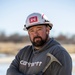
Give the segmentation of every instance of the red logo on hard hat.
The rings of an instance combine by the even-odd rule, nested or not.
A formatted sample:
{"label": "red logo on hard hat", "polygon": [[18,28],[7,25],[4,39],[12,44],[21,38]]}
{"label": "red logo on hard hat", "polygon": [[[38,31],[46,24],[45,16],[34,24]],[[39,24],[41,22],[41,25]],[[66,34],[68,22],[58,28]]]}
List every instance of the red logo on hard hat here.
{"label": "red logo on hard hat", "polygon": [[32,16],[34,17],[29,18],[29,22],[31,23],[36,22],[38,21],[37,16]]}
{"label": "red logo on hard hat", "polygon": [[44,13],[42,16],[42,20],[44,17]]}

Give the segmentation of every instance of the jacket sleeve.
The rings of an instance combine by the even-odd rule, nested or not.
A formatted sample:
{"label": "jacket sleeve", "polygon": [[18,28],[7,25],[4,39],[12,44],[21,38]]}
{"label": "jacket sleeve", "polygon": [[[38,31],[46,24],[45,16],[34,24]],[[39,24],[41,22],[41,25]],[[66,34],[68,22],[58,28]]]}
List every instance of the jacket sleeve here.
{"label": "jacket sleeve", "polygon": [[[66,51],[62,51],[62,53],[60,53],[60,54],[58,53],[58,55],[60,55],[59,57],[61,57],[61,58],[59,58],[62,64],[61,68],[59,69],[59,71],[58,71],[58,75],[72,75],[72,60],[69,54]],[[61,55],[60,54],[61,54]]]}
{"label": "jacket sleeve", "polygon": [[20,56],[21,53],[19,52],[16,56],[14,60],[12,62],[10,66],[7,71],[7,74],[5,75],[25,75],[19,71],[19,68]]}
{"label": "jacket sleeve", "polygon": [[14,60],[12,62],[7,70],[7,71],[6,75],[28,75],[30,74],[25,74],[19,71],[19,66],[20,60],[23,54],[21,53],[24,53],[23,50],[20,50],[17,55],[16,55]]}
{"label": "jacket sleeve", "polygon": [[[55,57],[59,60],[62,65],[60,65],[60,64],[56,62],[52,62],[52,63],[49,67],[44,74],[45,75],[72,75],[72,60],[69,54],[64,50],[61,51],[60,49],[62,49],[60,48],[58,49],[57,49],[52,53],[54,57]],[[57,50],[57,51],[56,52],[56,50]]]}

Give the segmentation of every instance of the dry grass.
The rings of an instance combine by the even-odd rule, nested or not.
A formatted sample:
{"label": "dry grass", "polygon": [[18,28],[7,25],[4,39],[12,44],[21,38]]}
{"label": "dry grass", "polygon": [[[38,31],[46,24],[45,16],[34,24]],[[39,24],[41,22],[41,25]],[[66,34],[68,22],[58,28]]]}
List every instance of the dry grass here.
{"label": "dry grass", "polygon": [[[16,54],[20,49],[29,44],[31,43],[15,43],[9,42],[7,43],[0,43],[0,53],[12,54]],[[69,44],[70,45],[65,44],[61,46],[65,46],[63,47],[67,49],[66,50],[70,53],[75,53],[75,45]]]}
{"label": "dry grass", "polygon": [[75,44],[63,44],[62,46],[70,53],[75,53]]}
{"label": "dry grass", "polygon": [[7,43],[0,43],[0,53],[11,54],[16,54],[20,49],[29,44],[31,43],[15,43],[9,42]]}

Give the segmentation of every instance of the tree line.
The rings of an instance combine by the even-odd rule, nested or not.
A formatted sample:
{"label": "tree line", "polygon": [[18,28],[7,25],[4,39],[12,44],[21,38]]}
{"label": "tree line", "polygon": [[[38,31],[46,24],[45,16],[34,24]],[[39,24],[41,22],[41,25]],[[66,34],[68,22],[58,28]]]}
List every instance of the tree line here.
{"label": "tree line", "polygon": [[19,33],[12,34],[9,36],[7,36],[3,33],[1,33],[0,36],[0,42],[16,42],[14,43],[23,42],[29,42],[29,37],[28,36],[17,34]]}
{"label": "tree line", "polygon": [[[17,43],[24,42],[30,42],[29,37],[28,35],[21,35],[17,33],[13,34],[9,35],[11,36],[7,36],[3,33],[0,33],[0,42],[13,42]],[[75,44],[75,35],[74,35],[69,38],[65,35],[61,34],[60,34],[56,37],[52,37],[54,38],[58,41],[63,44]]]}

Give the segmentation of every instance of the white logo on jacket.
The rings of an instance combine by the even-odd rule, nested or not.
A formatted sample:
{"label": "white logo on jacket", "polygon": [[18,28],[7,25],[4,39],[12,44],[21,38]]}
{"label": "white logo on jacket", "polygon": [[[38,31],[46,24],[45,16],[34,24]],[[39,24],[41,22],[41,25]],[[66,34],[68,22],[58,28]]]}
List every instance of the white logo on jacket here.
{"label": "white logo on jacket", "polygon": [[21,60],[20,63],[22,65],[26,65],[24,66],[28,65],[28,67],[39,66],[41,66],[42,62],[40,61],[34,62],[30,63],[32,62],[26,62],[28,61]]}

